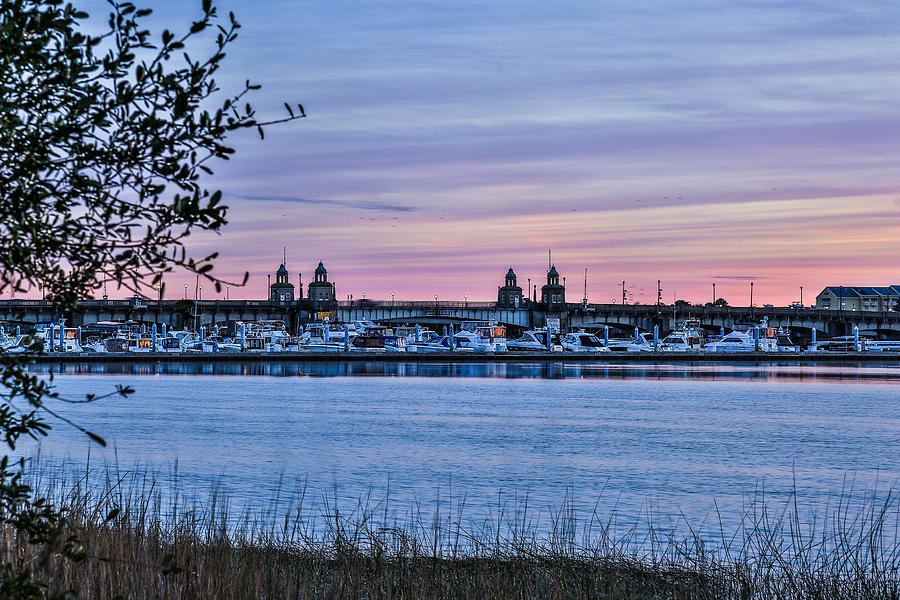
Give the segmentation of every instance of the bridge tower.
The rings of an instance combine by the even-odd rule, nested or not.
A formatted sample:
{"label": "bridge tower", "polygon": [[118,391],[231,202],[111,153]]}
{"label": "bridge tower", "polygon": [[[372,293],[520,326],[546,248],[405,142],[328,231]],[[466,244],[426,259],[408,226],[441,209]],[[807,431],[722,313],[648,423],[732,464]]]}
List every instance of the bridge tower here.
{"label": "bridge tower", "polygon": [[517,277],[511,266],[505,277],[505,285],[498,288],[498,300],[497,305],[500,307],[506,307],[519,308],[523,303],[523,291],[521,287],[517,285]]}
{"label": "bridge tower", "polygon": [[335,285],[327,280],[327,271],[322,261],[320,261],[314,273],[314,281],[308,284],[308,299],[316,309],[333,307],[336,302]]}
{"label": "bridge tower", "polygon": [[559,283],[559,275],[554,265],[551,266],[547,274],[547,284],[541,287],[541,301],[547,310],[556,310],[564,308],[566,304],[565,293],[565,286]]}
{"label": "bridge tower", "polygon": [[293,302],[294,298],[294,285],[288,282],[289,274],[283,262],[276,272],[276,282],[270,286],[270,299],[272,302],[285,303]]}

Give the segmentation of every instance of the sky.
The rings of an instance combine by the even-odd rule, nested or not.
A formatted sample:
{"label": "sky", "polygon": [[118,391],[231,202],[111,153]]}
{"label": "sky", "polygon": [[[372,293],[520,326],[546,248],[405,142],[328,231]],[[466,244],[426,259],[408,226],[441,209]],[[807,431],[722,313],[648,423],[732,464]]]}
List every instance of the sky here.
{"label": "sky", "polygon": [[[265,298],[266,274],[275,273],[285,246],[292,283],[309,282],[318,260],[323,260],[340,298],[425,299],[491,301],[511,265],[522,286],[545,283],[548,254],[567,283],[569,301],[582,300],[586,268],[589,302],[621,302],[623,280],[630,302],[654,303],[659,279],[664,300],[710,301],[713,288],[733,305],[748,305],[751,280],[756,304],[784,305],[801,298],[808,305],[825,285],[884,285],[900,283],[896,257],[900,230],[900,3],[864,0],[851,2],[591,1],[332,1],[218,2],[222,14],[232,9],[243,26],[219,79],[224,90],[236,90],[247,77],[263,86],[251,101],[261,116],[281,117],[283,102],[302,103],[309,118],[269,129],[263,142],[251,131],[234,136],[235,159],[217,165],[209,184],[223,190],[231,221],[219,236],[196,236],[188,247],[197,255],[220,251],[215,274],[235,280],[250,271],[248,286],[230,289],[230,298]],[[198,15],[200,2],[155,0],[153,22],[174,29]],[[167,297],[180,297],[188,276],[172,275]]]}

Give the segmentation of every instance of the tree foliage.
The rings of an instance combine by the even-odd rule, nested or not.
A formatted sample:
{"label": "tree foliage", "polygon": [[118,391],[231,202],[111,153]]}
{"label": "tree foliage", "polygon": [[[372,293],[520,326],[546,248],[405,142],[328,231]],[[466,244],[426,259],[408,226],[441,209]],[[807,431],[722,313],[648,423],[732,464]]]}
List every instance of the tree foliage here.
{"label": "tree foliage", "polygon": [[[113,3],[106,33],[96,35],[83,34],[80,26],[87,14],[57,0],[0,0],[0,155],[0,282],[21,291],[43,284],[51,299],[67,303],[110,280],[134,288],[156,284],[164,273],[178,266],[209,276],[214,255],[196,259],[185,254],[183,241],[194,230],[218,231],[226,222],[226,208],[221,202],[221,192],[206,188],[202,179],[215,160],[227,160],[234,150],[225,143],[228,133],[250,127],[264,131],[245,95],[257,87],[248,81],[240,91],[222,98],[215,77],[225,56],[225,48],[235,40],[239,26],[232,14],[220,25],[210,0],[203,0],[202,14],[182,35],[165,30],[156,36],[140,25],[151,9],[138,9],[129,2]],[[196,61],[183,52],[195,37],[214,32],[213,52]],[[295,114],[291,108],[285,121],[302,116],[302,107]]]}
{"label": "tree foliage", "polygon": [[[151,11],[128,2],[111,1],[105,27],[97,34],[86,13],[61,0],[0,0],[0,291],[26,292],[41,286],[58,312],[71,310],[78,299],[88,297],[107,280],[138,292],[160,282],[164,273],[181,267],[221,284],[211,272],[216,254],[195,258],[185,252],[185,238],[197,231],[219,231],[227,219],[221,193],[204,184],[216,161],[227,160],[234,151],[227,142],[230,133],[253,127],[262,138],[264,126],[305,117],[303,108],[288,106],[286,117],[262,123],[245,97],[258,87],[249,81],[233,93],[223,94],[214,79],[240,26],[232,14],[221,20],[210,0],[202,0],[198,18],[179,33],[167,30],[153,33],[142,24]],[[37,438],[48,433],[48,419],[66,419],[47,404],[59,399],[50,382],[28,373],[29,353],[0,355],[0,429],[10,450],[23,437]],[[0,525],[77,561],[84,557],[77,542],[58,537],[66,512],[36,497],[22,478],[22,463],[0,460]],[[40,597],[52,590],[36,575],[41,563],[15,563],[7,558],[4,572],[0,572],[0,597]],[[205,43],[210,44],[196,60],[187,51]],[[44,346],[32,333],[33,352]],[[128,395],[130,388],[118,388],[114,394]],[[101,438],[82,429],[89,437],[102,444]]]}

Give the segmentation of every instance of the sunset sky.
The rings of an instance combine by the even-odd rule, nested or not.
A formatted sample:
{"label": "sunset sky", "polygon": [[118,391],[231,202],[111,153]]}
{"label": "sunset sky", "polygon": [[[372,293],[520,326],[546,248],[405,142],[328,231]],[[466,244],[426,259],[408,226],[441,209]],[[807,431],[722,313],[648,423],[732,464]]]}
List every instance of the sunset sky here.
{"label": "sunset sky", "polygon": [[[249,285],[231,297],[263,298],[267,273],[274,273],[286,245],[292,282],[308,282],[318,261],[323,259],[340,297],[423,299],[493,300],[509,266],[525,281],[544,282],[548,248],[574,302],[582,299],[586,267],[590,302],[621,301],[621,282],[625,279],[630,301],[655,302],[657,278],[662,280],[664,300],[710,301],[712,283],[731,304],[747,305],[751,280],[757,304],[798,301],[801,284],[807,305],[825,285],[883,285],[899,283],[900,215],[900,4],[880,1],[826,2],[615,1],[587,2],[278,1],[218,2],[222,14],[233,9],[243,27],[220,79],[223,89],[237,89],[247,76],[264,86],[252,102],[262,116],[281,117],[283,101],[302,102],[309,118],[268,130],[265,142],[249,132],[233,139],[237,158],[217,166],[214,181],[231,207],[230,224],[220,237],[197,238],[190,246],[196,254],[219,249],[218,275],[237,279],[249,269]],[[156,0],[153,22],[171,27],[198,16],[200,2]],[[168,279],[169,297],[180,297],[187,276]]]}

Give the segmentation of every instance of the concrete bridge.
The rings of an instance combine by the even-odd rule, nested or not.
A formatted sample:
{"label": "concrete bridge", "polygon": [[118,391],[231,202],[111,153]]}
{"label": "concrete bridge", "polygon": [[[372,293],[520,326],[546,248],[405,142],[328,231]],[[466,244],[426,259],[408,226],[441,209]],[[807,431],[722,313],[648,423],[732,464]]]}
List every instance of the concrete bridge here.
{"label": "concrete bridge", "polygon": [[67,325],[76,326],[103,321],[133,321],[146,324],[165,323],[172,328],[193,328],[200,325],[227,324],[237,321],[262,320],[283,320],[293,332],[309,321],[327,317],[334,321],[372,320],[382,323],[416,323],[437,327],[469,321],[494,321],[506,325],[513,335],[524,329],[545,327],[548,319],[558,319],[563,330],[582,328],[597,329],[607,326],[613,334],[628,334],[636,327],[648,331],[658,324],[661,333],[673,329],[676,322],[689,317],[697,319],[711,332],[718,332],[720,328],[730,329],[737,322],[756,322],[766,316],[770,326],[789,327],[798,340],[808,340],[814,328],[820,337],[851,334],[855,325],[862,331],[883,339],[900,339],[900,312],[862,312],[779,307],[674,307],[670,305],[568,304],[559,310],[547,311],[542,303],[526,302],[519,308],[498,307],[496,303],[431,301],[398,302],[365,300],[343,301],[326,306],[316,306],[307,299],[282,303],[263,300],[158,301],[139,299],[122,300],[91,300],[80,303],[78,310],[64,315],[56,314],[51,304],[40,300],[0,300],[0,320],[14,325],[55,321],[65,317]]}

